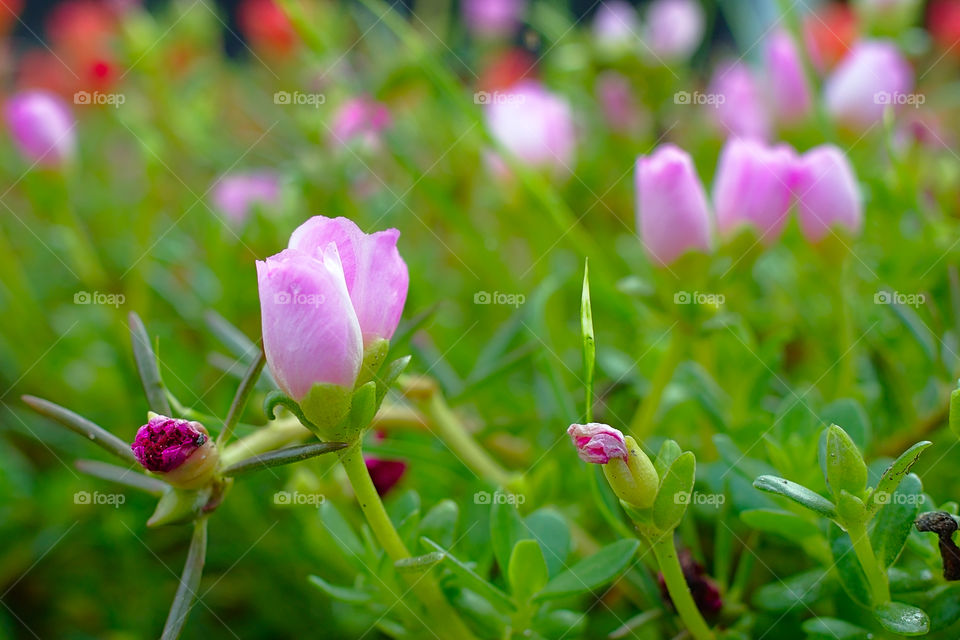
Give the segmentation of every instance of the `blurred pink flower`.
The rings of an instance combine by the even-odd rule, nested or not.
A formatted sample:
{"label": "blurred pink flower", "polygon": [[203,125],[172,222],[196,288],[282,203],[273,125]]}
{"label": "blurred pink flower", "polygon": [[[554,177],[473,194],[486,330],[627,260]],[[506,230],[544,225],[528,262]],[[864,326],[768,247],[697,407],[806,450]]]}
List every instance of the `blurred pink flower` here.
{"label": "blurred pink flower", "polygon": [[917,97],[910,95],[913,85],[913,70],[894,43],[880,40],[866,40],[857,44],[841,62],[826,82],[824,92],[828,112],[841,124],[855,130],[863,131],[880,122],[886,107],[890,105],[897,107]]}
{"label": "blurred pink flower", "polygon": [[526,164],[537,167],[554,167],[569,171],[573,162],[576,139],[574,122],[570,107],[565,99],[549,92],[537,83],[525,80],[508,91],[490,94],[490,99],[485,108],[486,121],[492,135],[509,152]]}
{"label": "blurred pink flower", "polygon": [[769,244],[779,236],[787,220],[790,209],[792,194],[792,182],[796,154],[787,144],[769,147],[762,142],[748,139],[729,138],[721,154],[713,188],[713,203],[716,214],[718,230],[727,236],[743,225],[749,225],[755,228],[763,241]]}
{"label": "blurred pink flower", "polygon": [[765,54],[765,69],[772,109],[774,117],[784,123],[794,123],[807,117],[811,113],[812,101],[811,94],[798,48],[790,35],[785,30],[776,30],[767,39]]}
{"label": "blurred pink flower", "polygon": [[736,62],[723,65],[715,71],[708,90],[710,101],[705,107],[719,127],[730,135],[763,139],[768,139],[770,135],[771,123],[762,91],[751,69],[741,62]]}
{"label": "blurred pink flower", "polygon": [[646,18],[645,41],[650,50],[655,56],[668,62],[688,58],[697,48],[702,40],[705,26],[705,19],[702,7],[697,0],[653,0],[647,9]]}
{"label": "blurred pink flower", "polygon": [[858,233],[863,224],[862,197],[852,167],[846,155],[838,148],[832,145],[821,145],[806,152],[797,163],[793,180],[801,229],[809,241],[816,243],[823,239],[832,227],[839,226],[854,234]]}
{"label": "blurred pink flower", "polygon": [[42,90],[28,90],[16,94],[8,100],[5,109],[6,122],[13,139],[23,156],[29,161],[42,166],[53,167],[61,165],[75,154],[76,140],[74,129],[76,123],[66,103],[56,95]]}
{"label": "blurred pink flower", "polygon": [[706,195],[689,154],[672,144],[665,144],[658,147],[651,155],[638,157],[636,171],[637,211],[638,226],[642,242],[648,255],[659,265],[669,264],[688,251],[710,251],[712,242],[711,220]]}
{"label": "blurred pink flower", "polygon": [[473,33],[483,36],[502,36],[509,35],[517,29],[526,9],[526,0],[463,0],[462,9],[465,26]]}
{"label": "blurred pink flower", "polygon": [[332,143],[336,146],[344,146],[356,140],[368,148],[375,149],[380,145],[381,133],[391,125],[392,119],[387,106],[382,103],[363,97],[358,97],[346,101],[335,113],[331,127]]}
{"label": "blurred pink flower", "polygon": [[639,42],[641,27],[638,14],[632,5],[624,0],[612,0],[600,3],[593,20],[593,33],[599,45],[606,49],[626,48],[635,42]]}
{"label": "blurred pink flower", "polygon": [[255,171],[257,172],[227,174],[218,179],[213,189],[212,198],[215,209],[221,212],[236,224],[243,224],[255,207],[274,208],[280,205],[280,180],[278,175],[268,171]]}
{"label": "blurred pink flower", "polygon": [[628,452],[623,434],[618,430],[603,423],[589,423],[584,425],[578,424],[571,424],[567,431],[571,438],[580,458],[586,462],[596,464],[606,464],[613,458],[627,459]]}
{"label": "blurred pink flower", "polygon": [[633,131],[640,122],[642,113],[632,93],[628,78],[619,72],[613,71],[605,71],[599,75],[597,82],[597,95],[600,106],[607,123],[612,130],[623,133]]}

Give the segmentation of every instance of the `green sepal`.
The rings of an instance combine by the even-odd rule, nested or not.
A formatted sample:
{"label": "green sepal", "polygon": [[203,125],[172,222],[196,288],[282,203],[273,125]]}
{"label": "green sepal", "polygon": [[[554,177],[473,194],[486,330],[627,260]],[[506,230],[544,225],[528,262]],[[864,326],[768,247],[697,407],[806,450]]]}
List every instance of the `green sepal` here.
{"label": "green sepal", "polygon": [[667,470],[674,461],[682,454],[682,449],[675,440],[667,439],[662,444],[654,462],[655,469],[659,478],[663,478]]}
{"label": "green sepal", "polygon": [[866,487],[867,479],[867,468],[862,455],[856,445],[847,433],[840,426],[832,425],[827,429],[826,440],[826,454],[825,465],[827,482],[836,497],[844,491],[857,496],[862,495]]}
{"label": "green sepal", "polygon": [[377,376],[375,380],[377,392],[377,404],[381,404],[389,389],[396,381],[410,363],[412,356],[408,355],[392,361],[386,367],[381,375]]}
{"label": "green sepal", "polygon": [[347,418],[350,413],[352,390],[334,384],[314,384],[300,402],[299,406],[307,420],[315,427],[311,429],[322,441],[334,441],[353,442],[359,435]]}
{"label": "green sepal", "polygon": [[691,498],[695,480],[696,459],[693,453],[688,451],[680,455],[667,469],[662,480],[653,505],[653,523],[662,532],[669,532],[676,528],[681,521]]}
{"label": "green sepal", "polygon": [[866,509],[862,500],[858,497],[844,490],[840,490],[836,503],[836,509],[841,522],[848,523],[856,523],[865,521],[867,517]]}
{"label": "green sepal", "polygon": [[200,490],[187,490],[173,488],[163,494],[158,502],[155,510],[147,522],[147,527],[153,527],[188,523],[196,519],[210,499],[212,492],[212,488],[208,487]]}
{"label": "green sepal", "polygon": [[390,344],[388,340],[382,339],[376,339],[371,344],[364,348],[363,358],[355,387],[359,387],[374,379],[387,356]]}
{"label": "green sepal", "polygon": [[373,419],[378,409],[378,404],[376,394],[376,384],[371,381],[361,386],[354,391],[350,406],[348,422],[351,430],[355,433],[361,432],[369,426]]}
{"label": "green sepal", "polygon": [[269,420],[275,420],[277,417],[275,411],[278,406],[282,406],[293,414],[303,426],[316,433],[318,428],[311,421],[307,419],[300,407],[294,400],[279,390],[273,390],[267,394],[264,400],[263,407],[264,412]]}

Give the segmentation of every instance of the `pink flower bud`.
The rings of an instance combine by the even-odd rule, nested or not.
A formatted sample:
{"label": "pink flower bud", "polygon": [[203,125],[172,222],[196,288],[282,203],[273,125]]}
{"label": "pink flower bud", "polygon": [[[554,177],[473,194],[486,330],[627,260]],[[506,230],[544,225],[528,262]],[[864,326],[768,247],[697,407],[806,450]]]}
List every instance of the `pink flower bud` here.
{"label": "pink flower bud", "polygon": [[709,251],[711,247],[711,222],[706,196],[689,154],[670,143],[657,148],[652,155],[638,157],[636,175],[638,229],[646,251],[653,260],[662,265],[668,264],[688,251]]}
{"label": "pink flower bud", "polygon": [[380,145],[381,134],[390,126],[392,120],[388,108],[382,103],[367,98],[359,97],[347,101],[339,108],[334,116],[331,128],[334,146],[344,146],[358,140],[364,146],[374,149]]}
{"label": "pink flower bud", "polygon": [[66,103],[56,95],[42,90],[30,90],[16,94],[7,102],[5,111],[6,121],[16,145],[27,160],[43,166],[52,167],[61,165],[74,154],[76,143],[74,128],[75,122]]}
{"label": "pink flower bud", "polygon": [[759,141],[745,139],[729,138],[721,154],[713,188],[713,202],[716,213],[718,230],[724,234],[729,234],[742,225],[752,225],[764,241],[770,243],[779,236],[788,218],[792,194],[791,188],[796,154],[788,145],[770,147]]}
{"label": "pink flower bud", "polygon": [[666,61],[686,59],[694,52],[702,40],[705,24],[703,9],[697,0],[655,0],[649,4],[646,15],[646,44],[654,55]]}
{"label": "pink flower bud", "polygon": [[352,221],[344,217],[332,218],[314,216],[297,228],[290,237],[288,248],[312,255],[334,243],[339,254],[347,289],[361,329],[365,347],[379,339],[389,340],[395,332],[403,310],[409,286],[408,268],[397,250],[398,230],[392,229],[366,234]]}
{"label": "pink flower bud", "polygon": [[365,464],[378,494],[382,497],[387,493],[399,482],[406,471],[407,465],[404,461],[398,460],[390,460],[373,457],[364,457]]}
{"label": "pink flower bud", "polygon": [[148,422],[139,428],[131,448],[138,462],[147,470],[161,475],[173,485],[182,488],[200,488],[208,483],[216,469],[219,457],[215,444],[204,426],[198,422],[176,419],[152,414]]}
{"label": "pink flower bud", "polygon": [[599,464],[606,464],[613,458],[627,459],[628,453],[624,437],[620,431],[605,424],[599,423],[589,423],[585,425],[577,424],[571,424],[567,432],[571,438],[580,458],[588,463]]}
{"label": "pink flower bud", "polygon": [[773,112],[780,121],[786,123],[794,123],[807,117],[811,113],[812,100],[809,86],[797,46],[789,34],[783,30],[775,30],[767,41],[765,53],[766,77]]}
{"label": "pink flower bud", "polygon": [[801,229],[809,241],[818,242],[826,236],[830,228],[835,225],[843,227],[854,234],[860,231],[863,217],[861,195],[853,170],[845,154],[834,145],[822,145],[805,153],[797,163],[794,178],[794,188],[797,200],[798,214]]}
{"label": "pink flower bud", "polygon": [[708,91],[708,103],[704,108],[720,128],[732,136],[769,139],[771,126],[770,118],[762,91],[751,69],[741,62],[720,66],[714,73]]}
{"label": "pink flower bud", "polygon": [[360,368],[363,348],[360,327],[349,296],[336,246],[332,244],[323,248],[318,247],[312,252],[288,249],[257,264],[264,350],[269,367],[281,389],[292,398],[300,402],[315,385],[333,385],[352,390]]}
{"label": "pink flower bud", "polygon": [[527,81],[514,86],[508,93],[499,92],[492,95],[486,107],[486,121],[492,135],[508,151],[527,164],[536,167],[550,166],[569,171],[573,162],[575,143],[575,128],[570,107],[566,100],[551,93],[535,82]]}
{"label": "pink flower bud", "polygon": [[916,97],[909,95],[913,86],[913,70],[892,42],[877,40],[859,42],[843,60],[826,82],[824,90],[827,110],[840,124],[855,130],[866,130],[881,120],[885,109],[889,106],[896,107]]}
{"label": "pink flower bud", "polygon": [[605,71],[598,76],[596,89],[597,93],[597,98],[607,123],[612,130],[623,133],[630,133],[639,127],[643,118],[643,114],[632,93],[629,81],[625,76],[615,71]]}
{"label": "pink flower bud", "polygon": [[274,208],[280,205],[280,185],[279,178],[276,174],[266,171],[261,172],[239,173],[225,175],[218,179],[213,189],[212,199],[215,209],[227,216],[231,221],[237,224],[242,224],[255,207]]}
{"label": "pink flower bud", "polygon": [[494,37],[508,35],[516,30],[526,8],[526,0],[463,0],[462,9],[465,26],[473,33],[482,36],[490,36]]}

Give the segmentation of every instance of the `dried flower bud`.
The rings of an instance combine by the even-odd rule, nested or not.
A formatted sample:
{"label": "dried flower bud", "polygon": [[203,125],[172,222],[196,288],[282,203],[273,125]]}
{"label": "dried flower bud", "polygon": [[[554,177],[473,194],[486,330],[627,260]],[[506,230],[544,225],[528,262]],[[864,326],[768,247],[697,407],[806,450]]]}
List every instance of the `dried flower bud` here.
{"label": "dried flower bud", "polygon": [[215,444],[204,426],[198,422],[171,418],[151,413],[149,421],[139,429],[131,447],[137,460],[144,468],[161,476],[173,486],[188,489],[198,489],[208,484],[212,478],[219,461],[219,454]]}

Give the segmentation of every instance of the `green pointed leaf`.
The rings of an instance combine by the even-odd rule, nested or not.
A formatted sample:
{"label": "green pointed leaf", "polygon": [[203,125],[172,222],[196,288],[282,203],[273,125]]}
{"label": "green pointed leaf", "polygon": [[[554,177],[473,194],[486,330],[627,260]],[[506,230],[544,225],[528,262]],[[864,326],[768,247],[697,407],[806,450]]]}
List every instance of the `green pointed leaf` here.
{"label": "green pointed leaf", "polygon": [[519,540],[531,537],[527,531],[517,509],[516,505],[500,501],[494,501],[490,514],[491,542],[497,562],[502,572],[507,575],[509,566],[509,559],[515,545]]}
{"label": "green pointed leaf", "polygon": [[694,454],[688,451],[680,455],[667,469],[663,477],[652,508],[653,520],[656,527],[663,532],[670,531],[677,527],[681,521],[688,505],[694,487],[696,462]]}
{"label": "green pointed leaf", "polygon": [[904,636],[915,636],[927,634],[929,630],[929,619],[927,615],[922,609],[902,603],[894,602],[888,602],[874,608],[873,612],[875,617],[886,630]]}
{"label": "green pointed leaf", "polygon": [[129,317],[130,331],[134,355],[139,375],[144,388],[150,410],[164,416],[171,416],[172,412],[160,375],[159,366],[148,335],[141,319],[135,312],[130,312]]}
{"label": "green pointed leaf", "polygon": [[293,446],[271,451],[260,455],[241,460],[224,469],[222,473],[227,476],[234,476],[249,472],[261,470],[272,467],[290,464],[346,448],[349,443],[337,442],[316,442],[303,445]]}
{"label": "green pointed leaf", "polygon": [[131,464],[138,464],[129,444],[87,419],[65,408],[43,399],[28,395],[23,395],[22,400],[36,412],[55,421],[61,425],[100,446],[105,450]]}
{"label": "green pointed leaf", "polygon": [[759,477],[754,481],[753,486],[760,490],[783,496],[825,517],[833,519],[837,517],[835,506],[827,499],[801,485],[780,477],[764,475]]}
{"label": "green pointed leaf", "polygon": [[922,482],[916,474],[908,474],[877,514],[870,535],[871,543],[878,559],[885,568],[891,566],[900,554],[912,529],[920,509],[922,497]]}
{"label": "green pointed leaf", "polygon": [[377,410],[376,385],[374,382],[368,382],[355,390],[351,401],[349,418],[353,429],[360,431],[367,428],[373,419]]}
{"label": "green pointed leaf", "polygon": [[241,380],[229,409],[227,417],[224,422],[224,426],[217,439],[218,446],[224,446],[231,436],[247,404],[250,395],[254,389],[266,362],[265,354],[261,351],[250,364]]}
{"label": "green pointed leaf", "polygon": [[460,583],[484,597],[500,610],[509,612],[514,610],[513,602],[508,595],[475,573],[470,567],[432,540],[424,537],[420,539],[424,545],[437,551],[444,553],[444,564],[458,578]]}
{"label": "green pointed leaf", "polygon": [[400,559],[393,564],[399,573],[406,573],[419,574],[424,572],[435,566],[443,560],[445,555],[443,551],[435,551],[430,553],[418,556]]}
{"label": "green pointed leaf", "polygon": [[540,545],[536,540],[527,539],[520,541],[514,546],[509,563],[508,582],[512,593],[516,602],[527,602],[533,594],[541,590],[547,583],[549,575]]}
{"label": "green pointed leaf", "polygon": [[659,478],[663,479],[667,470],[673,463],[683,452],[679,445],[673,440],[667,439],[662,444],[654,462],[654,465]]}
{"label": "green pointed leaf", "polygon": [[371,595],[366,592],[352,588],[333,585],[324,580],[320,577],[315,575],[311,575],[307,578],[311,583],[323,591],[326,595],[335,600],[352,604],[361,604],[367,602],[371,599]]}
{"label": "green pointed leaf", "polygon": [[561,514],[552,508],[544,508],[536,511],[525,518],[524,523],[531,536],[540,544],[542,553],[551,577],[558,575],[565,567],[565,563],[572,546],[571,534],[567,522]]}
{"label": "green pointed leaf", "polygon": [[451,500],[447,499],[441,501],[432,507],[423,518],[419,525],[419,536],[429,538],[436,541],[445,548],[449,548],[453,544],[459,515],[459,507]]}
{"label": "green pointed leaf", "polygon": [[535,596],[534,601],[541,601],[569,596],[596,590],[614,580],[634,562],[639,543],[637,539],[624,539],[610,544],[591,556],[587,557],[549,581],[545,587]]}
{"label": "green pointed leaf", "polygon": [[136,470],[94,460],[79,459],[74,463],[76,468],[86,474],[146,492],[157,497],[170,490],[171,486],[157,478],[143,474]]}
{"label": "green pointed leaf", "polygon": [[377,392],[376,396],[378,404],[382,402],[390,388],[404,371],[410,363],[412,356],[407,355],[389,363],[375,379]]}
{"label": "green pointed leaf", "polygon": [[936,353],[935,338],[932,332],[914,310],[906,305],[895,302],[889,305],[891,309],[898,318],[904,325],[920,347],[929,362],[936,362]]}
{"label": "green pointed leaf", "polygon": [[867,630],[840,619],[822,617],[806,620],[802,625],[802,629],[808,634],[808,640],[867,640],[873,636]]}
{"label": "green pointed leaf", "polygon": [[924,450],[933,444],[929,441],[922,441],[913,445],[903,453],[885,470],[872,494],[868,504],[870,511],[874,512],[882,506],[895,491],[904,477],[909,473],[910,468],[915,464]]}
{"label": "green pointed leaf", "polygon": [[205,560],[207,541],[207,518],[200,518],[194,525],[194,529],[185,564],[175,596],[162,633],[161,640],[175,640],[179,638],[198,591]]}

